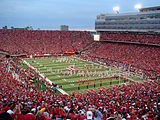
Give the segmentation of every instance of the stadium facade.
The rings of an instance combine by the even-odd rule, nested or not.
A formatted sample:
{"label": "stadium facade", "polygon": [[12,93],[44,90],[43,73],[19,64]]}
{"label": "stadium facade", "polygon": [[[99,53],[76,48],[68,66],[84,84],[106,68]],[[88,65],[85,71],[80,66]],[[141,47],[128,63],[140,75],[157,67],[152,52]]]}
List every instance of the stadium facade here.
{"label": "stadium facade", "polygon": [[140,9],[139,12],[133,13],[126,13],[108,14],[103,14],[97,15],[97,17],[95,21],[95,28],[97,32],[106,31],[131,31],[146,32],[150,31],[155,32],[160,32],[160,5],[159,7],[155,7],[145,8]]}

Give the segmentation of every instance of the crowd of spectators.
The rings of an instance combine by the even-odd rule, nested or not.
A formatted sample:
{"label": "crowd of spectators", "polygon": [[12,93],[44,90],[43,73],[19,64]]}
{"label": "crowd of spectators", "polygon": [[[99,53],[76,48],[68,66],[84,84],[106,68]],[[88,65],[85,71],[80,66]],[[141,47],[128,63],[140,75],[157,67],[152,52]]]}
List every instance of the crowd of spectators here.
{"label": "crowd of spectators", "polygon": [[160,49],[159,47],[140,45],[129,44],[117,43],[100,42],[96,42],[96,43],[90,46],[84,53],[93,58],[106,59],[110,61],[114,61],[118,63],[122,63],[129,66],[136,67],[137,69],[141,69],[147,71],[155,71],[157,74],[157,76],[160,72]]}
{"label": "crowd of spectators", "polygon": [[[56,94],[49,90],[42,90],[38,91],[34,84],[32,84],[28,81],[22,81],[27,79],[18,80],[13,77],[11,71],[7,71],[7,63],[3,61],[7,61],[5,57],[1,55],[0,58],[0,104],[0,120],[50,120],[54,119],[59,120],[64,120],[68,119],[75,120],[93,119],[98,120],[113,120],[111,119],[120,120],[158,120],[160,117],[160,87],[159,80],[149,81],[144,81],[140,83],[134,82],[129,85],[125,84],[121,86],[113,86],[109,89],[103,89],[99,91],[96,91],[85,94],[74,94],[70,96],[64,95]],[[36,31],[14,30],[0,30],[0,38],[1,36],[0,45],[1,49],[8,52],[13,53],[22,54],[20,53],[34,54],[55,52],[56,53],[67,51],[76,50],[81,50],[88,45],[93,42],[91,36],[89,32],[67,31]],[[96,57],[101,59],[105,58],[111,61],[115,61],[124,63],[132,65],[138,68],[144,69],[149,71],[151,70],[159,72],[160,68],[160,52],[159,47],[127,44],[119,43],[96,42],[90,46],[86,52],[88,54],[92,57]]]}
{"label": "crowd of spectators", "polygon": [[2,50],[7,51],[10,53],[15,54],[20,54],[24,53],[31,54],[37,54],[56,53],[63,53],[66,51],[80,51],[94,41],[93,40],[93,39],[90,33],[91,32],[83,31],[53,31],[45,30],[38,31],[31,30],[33,31],[25,30],[0,30],[0,46]]}
{"label": "crowd of spectators", "polygon": [[155,34],[143,33],[131,32],[133,33],[127,32],[102,32],[100,38],[101,36],[101,40],[105,40],[108,41],[106,40],[117,41],[132,42],[134,42],[146,44],[155,44],[160,45],[160,34],[156,33],[158,34],[153,33]]}
{"label": "crowd of spectators", "polygon": [[[89,45],[93,42],[93,39],[90,33],[91,32],[83,31],[47,31],[43,30],[41,31],[37,31],[31,30],[33,31],[23,30],[0,30],[0,38],[1,36],[0,45],[1,49],[10,53],[19,54],[23,53],[32,54],[59,53],[63,53],[66,51],[79,51]],[[159,72],[160,68],[159,47],[148,46],[138,45],[129,44],[115,43],[100,42],[90,46],[88,51],[87,51],[92,57],[107,58],[108,60],[112,60],[127,64],[144,70],[153,71]],[[102,32],[101,35],[101,39],[108,40],[123,41],[127,41],[145,43],[159,44],[160,42],[160,38],[159,34],[148,34],[146,33],[142,34],[118,32]]]}
{"label": "crowd of spectators", "polygon": [[49,91],[40,90],[39,92],[35,86],[26,86],[24,82],[15,80],[10,72],[6,70],[4,62],[0,70],[0,85],[1,83],[0,92],[0,119],[3,120],[50,120],[54,119],[59,120],[67,119],[76,120],[92,119],[99,120],[113,120],[111,119],[120,120],[120,119],[127,120],[158,120],[160,113],[160,100],[159,102],[160,93],[159,95],[160,87],[159,81],[145,81],[141,83],[136,82],[129,85],[125,84],[121,86],[114,86],[109,89],[105,89],[98,91],[90,92],[86,94],[74,94],[70,96],[65,95],[61,95],[55,94]]}

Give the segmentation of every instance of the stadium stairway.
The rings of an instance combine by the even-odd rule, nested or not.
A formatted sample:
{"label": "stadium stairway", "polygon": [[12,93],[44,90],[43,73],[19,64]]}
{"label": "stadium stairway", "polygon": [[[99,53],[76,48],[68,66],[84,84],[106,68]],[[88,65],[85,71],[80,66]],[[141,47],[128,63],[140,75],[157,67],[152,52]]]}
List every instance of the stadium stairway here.
{"label": "stadium stairway", "polygon": [[5,51],[0,50],[0,54],[5,55],[9,55],[9,53]]}
{"label": "stadium stairway", "polygon": [[79,52],[82,52],[86,50],[92,45],[96,43],[97,42],[92,42],[91,44],[87,46],[83,49]]}

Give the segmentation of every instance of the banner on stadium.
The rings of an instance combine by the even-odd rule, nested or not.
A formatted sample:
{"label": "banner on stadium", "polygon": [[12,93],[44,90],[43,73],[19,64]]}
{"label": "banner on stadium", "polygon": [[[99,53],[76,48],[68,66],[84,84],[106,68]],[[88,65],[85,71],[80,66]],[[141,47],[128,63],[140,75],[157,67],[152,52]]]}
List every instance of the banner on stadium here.
{"label": "banner on stadium", "polygon": [[66,54],[75,54],[75,51],[65,51]]}

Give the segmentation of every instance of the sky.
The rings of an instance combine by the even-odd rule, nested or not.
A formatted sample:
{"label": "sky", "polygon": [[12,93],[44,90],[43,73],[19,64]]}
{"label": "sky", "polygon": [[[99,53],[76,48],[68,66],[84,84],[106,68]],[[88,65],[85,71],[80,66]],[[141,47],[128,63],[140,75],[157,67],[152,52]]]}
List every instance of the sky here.
{"label": "sky", "polygon": [[8,26],[9,29],[12,26],[17,27],[21,27],[32,26],[34,30],[35,29],[41,28],[40,29],[58,30],[60,25],[68,25],[70,30],[71,29],[94,30],[95,25],[94,27],[95,20],[97,15],[104,13],[105,14],[106,13],[115,14],[114,10],[113,12],[113,7],[118,6],[120,8],[119,12],[122,13],[134,12],[138,12],[139,11],[133,7],[137,4],[141,4],[142,8],[157,6],[160,6],[160,0],[0,0],[0,29],[4,26]]}

